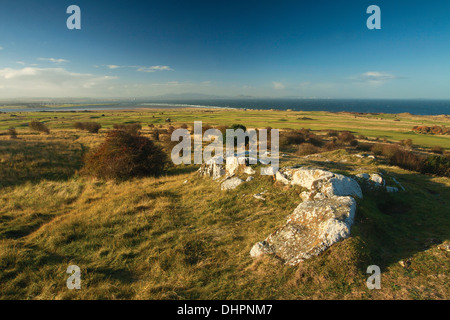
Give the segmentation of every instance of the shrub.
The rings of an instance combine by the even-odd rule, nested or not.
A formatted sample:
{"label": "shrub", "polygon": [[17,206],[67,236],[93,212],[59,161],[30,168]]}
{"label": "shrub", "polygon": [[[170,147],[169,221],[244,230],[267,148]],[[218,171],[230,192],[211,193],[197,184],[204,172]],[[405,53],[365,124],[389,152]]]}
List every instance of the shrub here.
{"label": "shrub", "polygon": [[398,143],[403,146],[410,147],[413,145],[413,141],[410,139],[406,139],[402,140]]}
{"label": "shrub", "polygon": [[179,127],[182,129],[188,129],[188,125],[185,123],[184,123]]}
{"label": "shrub", "polygon": [[336,140],[332,140],[332,141],[327,142],[323,147],[325,150],[330,151],[338,149],[340,146],[337,142]]}
{"label": "shrub", "polygon": [[130,124],[114,124],[113,127],[116,130],[120,130],[125,131],[133,135],[138,135],[142,127],[139,123],[134,123]]}
{"label": "shrub", "polygon": [[85,165],[81,172],[86,175],[93,176],[100,178],[121,180],[135,177],[160,175],[163,171],[164,166],[167,160],[167,156],[160,147],[156,145],[149,139],[139,135],[135,135],[127,131],[121,130],[114,130],[109,132],[105,141],[98,147],[90,151],[87,155],[84,160]]}
{"label": "shrub", "polygon": [[435,174],[437,175],[450,177],[450,160],[445,157],[436,155],[431,155],[427,157],[427,158],[424,162],[423,167],[421,171],[423,173]]}
{"label": "shrub", "polygon": [[94,122],[78,122],[74,124],[74,128],[82,130],[85,130],[91,133],[98,133],[102,126],[101,125],[101,124]]}
{"label": "shrub", "polygon": [[349,144],[351,144],[349,145],[354,147],[358,145],[358,141],[356,139],[351,141],[350,142]]}
{"label": "shrub", "polygon": [[50,131],[47,126],[43,123],[38,121],[33,121],[29,123],[29,125],[30,129],[36,131],[41,132],[43,132],[49,135]]}
{"label": "shrub", "polygon": [[320,147],[324,145],[323,141],[321,137],[313,133],[308,133],[306,136],[306,142],[311,144],[317,147]]}
{"label": "shrub", "polygon": [[15,128],[12,127],[7,130],[7,131],[10,138],[11,139],[17,139],[17,132]]}
{"label": "shrub", "polygon": [[410,152],[399,148],[394,151],[392,155],[388,158],[389,164],[398,166],[405,169],[415,171],[422,172],[423,166],[423,159],[417,155],[411,152]]}
{"label": "shrub", "polygon": [[[242,129],[244,132],[244,134],[247,130],[246,126],[245,126],[241,124],[233,124],[229,129],[235,130]],[[245,146],[247,146],[249,142],[249,139],[246,135],[245,140]],[[234,140],[234,145],[237,146],[237,138],[235,135]],[[223,138],[225,143],[227,138],[226,134],[226,130]]]}
{"label": "shrub", "polygon": [[147,126],[149,126],[149,128],[154,128],[155,127],[153,123],[151,123]]}
{"label": "shrub", "polygon": [[289,147],[289,146],[302,144],[305,140],[305,136],[299,131],[289,131],[285,132],[280,133],[280,139],[279,143],[280,147]]}
{"label": "shrub", "polygon": [[339,140],[345,143],[349,143],[354,140],[355,140],[355,137],[351,132],[347,131],[341,131],[338,136],[338,140]]}
{"label": "shrub", "polygon": [[312,144],[308,143],[304,143],[300,145],[299,145],[297,150],[296,153],[296,154],[301,155],[307,155],[317,153],[321,151],[320,148]]}
{"label": "shrub", "polygon": [[155,129],[152,133],[151,135],[153,140],[158,141],[160,140],[160,133],[158,129]]}
{"label": "shrub", "polygon": [[372,145],[369,143],[358,143],[357,147],[356,149],[360,151],[368,152],[372,150]]}
{"label": "shrub", "polygon": [[339,132],[335,130],[330,130],[327,132],[327,136],[330,137],[337,137],[339,136]]}
{"label": "shrub", "polygon": [[433,146],[430,151],[437,154],[443,154],[444,152],[444,148],[440,146]]}

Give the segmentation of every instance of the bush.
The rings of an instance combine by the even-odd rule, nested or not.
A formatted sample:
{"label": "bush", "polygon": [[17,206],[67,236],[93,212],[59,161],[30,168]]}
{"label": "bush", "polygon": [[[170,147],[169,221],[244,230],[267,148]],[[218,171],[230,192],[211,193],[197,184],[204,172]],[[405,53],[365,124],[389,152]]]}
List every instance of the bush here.
{"label": "bush", "polygon": [[347,131],[342,131],[338,136],[338,140],[339,140],[345,143],[349,143],[354,140],[355,140],[355,137],[351,132]]}
{"label": "bush", "polygon": [[311,144],[317,147],[320,147],[324,145],[323,141],[321,137],[313,133],[308,133],[306,136],[306,142]]}
{"label": "bush", "polygon": [[297,145],[301,144],[305,142],[305,136],[299,131],[289,131],[287,132],[282,132],[280,135],[280,139],[279,143],[280,147],[288,147],[293,145]]}
{"label": "bush", "polygon": [[317,153],[321,151],[320,148],[312,144],[308,143],[304,143],[300,145],[299,145],[297,150],[296,153],[296,154],[301,155],[307,155]]}
{"label": "bush", "polygon": [[357,147],[356,149],[360,151],[368,152],[372,150],[372,145],[369,143],[358,143]]}
{"label": "bush", "polygon": [[98,147],[90,151],[84,159],[85,166],[80,173],[101,178],[122,180],[134,177],[149,176],[156,176],[161,174],[167,160],[167,156],[160,147],[156,145],[149,139],[139,135],[135,135],[127,131],[121,130],[115,130],[108,133],[106,140]]}
{"label": "bush", "polygon": [[160,140],[160,133],[158,129],[155,129],[152,133],[151,135],[153,140],[158,141]]}
{"label": "bush", "polygon": [[450,160],[445,157],[436,155],[431,155],[427,157],[427,158],[424,162],[422,170],[421,169],[422,173],[426,173],[450,177]]}
{"label": "bush", "polygon": [[10,138],[11,139],[17,139],[17,132],[15,128],[12,127],[7,130],[7,131]]}
{"label": "bush", "polygon": [[[235,130],[242,129],[244,132],[244,134],[247,130],[246,126],[245,126],[241,124],[233,124],[229,129]],[[249,143],[249,138],[246,136],[244,142],[246,147]],[[237,138],[235,135],[234,140],[234,145],[237,146]],[[224,139],[224,143],[226,143],[227,136],[226,135],[226,130],[223,139]]]}
{"label": "bush", "polygon": [[98,123],[94,122],[78,122],[74,124],[74,128],[81,130],[85,130],[91,133],[98,133],[102,126]]}
{"label": "bush", "polygon": [[437,154],[443,154],[444,152],[444,148],[440,146],[433,146],[430,151]]}
{"label": "bush", "polygon": [[330,137],[337,137],[339,136],[339,132],[335,130],[330,130],[327,132],[327,136]]}
{"label": "bush", "polygon": [[134,123],[130,124],[114,124],[113,127],[116,130],[120,130],[125,131],[133,135],[138,135],[142,127],[139,123]]}
{"label": "bush", "polygon": [[410,147],[413,145],[413,141],[410,139],[406,139],[402,140],[398,143],[403,146]]}
{"label": "bush", "polygon": [[29,123],[29,125],[30,129],[36,131],[41,132],[43,132],[49,135],[50,131],[47,126],[43,123],[38,121],[33,121]]}

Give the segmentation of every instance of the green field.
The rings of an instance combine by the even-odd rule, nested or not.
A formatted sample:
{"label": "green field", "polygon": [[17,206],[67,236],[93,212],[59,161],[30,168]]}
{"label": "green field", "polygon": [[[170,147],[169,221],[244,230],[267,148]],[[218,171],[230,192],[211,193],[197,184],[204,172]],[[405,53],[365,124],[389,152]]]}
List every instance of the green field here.
{"label": "green field", "polygon": [[[249,252],[253,245],[284,224],[285,219],[300,202],[301,188],[284,186],[274,182],[272,177],[260,176],[230,192],[221,192],[218,183],[197,176],[195,165],[171,166],[163,177],[134,179],[122,182],[106,181],[80,176],[83,154],[103,141],[106,133],[114,124],[139,122],[143,125],[142,135],[150,136],[149,124],[169,126],[164,119],[171,118],[174,127],[200,120],[212,126],[241,123],[250,128],[311,129],[320,134],[322,130],[350,130],[356,135],[365,135],[371,143],[377,138],[392,142],[411,138],[417,150],[428,152],[428,147],[437,146],[450,150],[450,136],[418,135],[410,130],[415,125],[450,125],[450,120],[447,116],[365,115],[345,113],[206,109],[133,110],[84,112],[37,112],[0,114],[0,196],[0,299],[450,299],[449,283],[450,263],[448,247],[450,239],[450,178],[425,175],[388,165],[381,159],[375,161],[355,156],[356,150],[337,150],[304,157],[285,150],[281,165],[301,164],[321,167],[347,175],[363,172],[383,172],[385,176],[397,179],[406,188],[405,192],[390,194],[364,191],[364,199],[358,201],[358,210],[351,237],[334,245],[324,253],[293,267],[284,265],[270,257],[252,261]],[[66,268],[73,263],[81,268],[82,290],[68,290]],[[379,265],[382,271],[381,290],[369,290],[366,286],[368,265]],[[98,135],[73,129],[74,122],[94,121],[103,124]],[[33,120],[43,121],[51,130],[49,135],[31,131],[27,124]],[[10,139],[5,132],[10,127],[16,127],[19,139]],[[266,202],[256,199],[251,195],[267,190]],[[398,263],[407,259],[411,264],[406,269]]]}

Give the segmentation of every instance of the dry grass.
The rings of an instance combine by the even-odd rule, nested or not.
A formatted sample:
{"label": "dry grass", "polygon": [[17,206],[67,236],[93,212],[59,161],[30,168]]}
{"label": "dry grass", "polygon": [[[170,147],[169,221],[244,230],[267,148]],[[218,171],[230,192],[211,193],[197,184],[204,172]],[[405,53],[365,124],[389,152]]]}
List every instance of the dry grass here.
{"label": "dry grass", "polygon": [[[136,179],[119,183],[77,177],[82,151],[100,144],[106,132],[103,128],[98,135],[67,129],[52,128],[50,136],[21,129],[17,140],[11,140],[6,136],[0,137],[0,173],[2,184],[0,191],[0,298],[5,299],[337,299],[448,299],[450,295],[448,284],[450,265],[449,252],[439,249],[449,238],[450,179],[422,175],[364,158],[358,158],[343,150],[322,153],[305,158],[290,154],[283,158],[283,165],[301,164],[318,166],[346,174],[362,172],[381,172],[400,181],[408,191],[394,195],[380,194],[365,189],[365,198],[358,203],[357,219],[350,238],[333,246],[323,254],[296,267],[288,267],[269,257],[254,261],[249,256],[250,248],[284,223],[284,219],[298,205],[300,189],[280,185],[268,177],[259,177],[231,192],[221,192],[216,182],[196,177],[193,166],[174,167],[164,177]],[[366,286],[366,267],[372,263],[382,268],[382,290],[369,291]],[[68,290],[66,268],[72,264],[81,266],[82,290]],[[252,195],[267,189],[264,202],[256,199]],[[410,258],[412,263],[406,270],[397,261]],[[143,126],[143,134],[149,136],[151,131]],[[121,115],[124,122],[129,119]]]}

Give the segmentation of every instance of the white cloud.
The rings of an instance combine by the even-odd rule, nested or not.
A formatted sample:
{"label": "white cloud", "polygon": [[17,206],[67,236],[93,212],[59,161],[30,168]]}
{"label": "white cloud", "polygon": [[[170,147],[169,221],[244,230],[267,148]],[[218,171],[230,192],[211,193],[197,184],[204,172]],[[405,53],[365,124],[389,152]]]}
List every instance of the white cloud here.
{"label": "white cloud", "polygon": [[53,62],[51,63],[59,64],[69,62],[68,60],[64,59],[47,58],[38,58],[38,60],[42,61]]}
{"label": "white cloud", "polygon": [[382,85],[388,81],[396,79],[399,79],[399,77],[388,73],[375,71],[370,71],[361,74],[355,77],[350,78],[356,82],[360,82],[369,84],[374,86],[378,86]]}
{"label": "white cloud", "polygon": [[115,69],[122,68],[120,66],[116,65],[107,65],[107,68],[111,69]]}
{"label": "white cloud", "polygon": [[165,71],[174,71],[171,67],[167,66],[161,66],[157,65],[159,66],[143,67],[139,67],[137,70],[137,71],[142,72],[148,72]]}
{"label": "white cloud", "polygon": [[116,77],[69,72],[63,68],[44,68],[26,67],[21,69],[16,69],[10,68],[0,69],[0,96],[7,97],[50,97],[83,96],[94,96],[105,95],[106,89]]}
{"label": "white cloud", "polygon": [[4,50],[4,49],[1,45],[0,47],[0,51]]}
{"label": "white cloud", "polygon": [[278,90],[282,90],[285,89],[285,85],[279,82],[272,82],[274,89]]}

